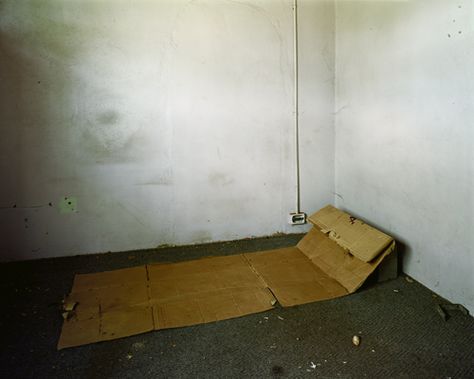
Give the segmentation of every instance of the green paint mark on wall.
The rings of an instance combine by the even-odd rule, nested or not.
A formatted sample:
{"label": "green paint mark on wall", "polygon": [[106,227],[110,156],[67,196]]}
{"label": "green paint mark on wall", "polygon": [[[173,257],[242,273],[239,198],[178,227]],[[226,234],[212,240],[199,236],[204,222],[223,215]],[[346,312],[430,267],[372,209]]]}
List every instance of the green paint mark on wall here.
{"label": "green paint mark on wall", "polygon": [[77,198],[69,196],[60,199],[58,203],[58,207],[61,214],[65,214],[78,212],[77,211]]}

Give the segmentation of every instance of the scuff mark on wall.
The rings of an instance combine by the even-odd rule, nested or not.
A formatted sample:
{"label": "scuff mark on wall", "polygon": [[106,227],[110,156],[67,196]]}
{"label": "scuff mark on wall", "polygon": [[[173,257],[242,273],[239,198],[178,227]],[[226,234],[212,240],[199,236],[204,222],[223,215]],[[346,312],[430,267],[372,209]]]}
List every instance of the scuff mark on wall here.
{"label": "scuff mark on wall", "polygon": [[227,186],[233,183],[234,179],[229,177],[228,174],[221,172],[215,172],[210,174],[208,178],[211,185],[223,186]]}
{"label": "scuff mark on wall", "polygon": [[119,121],[120,117],[120,115],[118,111],[114,110],[109,110],[101,112],[97,115],[96,119],[98,123],[107,125],[111,125],[115,124]]}
{"label": "scuff mark on wall", "polygon": [[193,231],[192,238],[193,243],[203,243],[212,241],[212,235],[210,231],[208,230],[198,230],[194,232]]}
{"label": "scuff mark on wall", "polygon": [[50,202],[48,204],[44,204],[27,206],[22,206],[15,204],[11,205],[13,206],[8,206],[0,207],[0,210],[19,209],[35,209],[47,207],[52,207],[54,203]]}

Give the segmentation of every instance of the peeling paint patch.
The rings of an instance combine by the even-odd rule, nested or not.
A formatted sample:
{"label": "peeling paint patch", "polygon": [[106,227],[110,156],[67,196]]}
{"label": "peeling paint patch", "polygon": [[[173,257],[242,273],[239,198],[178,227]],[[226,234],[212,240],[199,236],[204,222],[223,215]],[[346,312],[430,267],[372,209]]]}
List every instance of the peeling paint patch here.
{"label": "peeling paint patch", "polygon": [[142,182],[137,183],[134,185],[147,186],[169,186],[173,184],[173,178],[172,169],[166,169],[160,174],[156,176]]}
{"label": "peeling paint patch", "polygon": [[59,200],[58,205],[59,212],[62,214],[74,213],[77,212],[77,198],[69,196],[65,196]]}

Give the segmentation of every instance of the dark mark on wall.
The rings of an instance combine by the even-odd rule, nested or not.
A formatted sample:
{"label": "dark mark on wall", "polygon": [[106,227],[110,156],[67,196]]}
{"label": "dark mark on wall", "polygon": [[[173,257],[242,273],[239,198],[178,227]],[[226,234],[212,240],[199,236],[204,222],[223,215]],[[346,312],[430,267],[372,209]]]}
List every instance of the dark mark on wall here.
{"label": "dark mark on wall", "polygon": [[450,38],[451,38],[451,36],[448,32],[447,36]]}
{"label": "dark mark on wall", "polygon": [[[24,206],[17,206],[17,204],[14,204],[10,207],[0,207],[0,210],[17,209],[35,209],[45,207],[48,205],[42,205]],[[51,204],[50,206],[52,206]]]}
{"label": "dark mark on wall", "polygon": [[[148,134],[141,127],[131,131],[124,128],[124,125],[118,125],[119,132],[123,131],[124,133],[117,134],[114,130],[114,124],[106,124],[100,123],[100,119],[103,123],[112,120],[105,115],[104,116],[96,116],[93,120],[89,120],[86,127],[81,131],[81,145],[87,153],[87,159],[96,163],[112,163],[135,162],[148,160],[151,147],[153,145],[153,150],[164,148],[164,142],[157,143],[151,141]],[[117,115],[116,125],[119,123],[120,115]]]}
{"label": "dark mark on wall", "polygon": [[333,115],[337,115],[339,113],[343,110],[347,108],[348,108],[349,105],[347,104],[343,106],[339,108],[339,109],[332,113]]}
{"label": "dark mark on wall", "polygon": [[344,200],[343,196],[338,193],[334,192],[331,193],[335,195],[338,197],[342,200],[344,201]]}
{"label": "dark mark on wall", "polygon": [[227,186],[233,183],[235,179],[229,178],[227,174],[219,172],[214,172],[209,175],[208,179],[210,183],[210,184],[215,185],[223,186]]}
{"label": "dark mark on wall", "polygon": [[173,184],[173,181],[169,178],[160,178],[155,181],[145,182],[141,183],[137,183],[134,185],[145,186],[168,186]]}
{"label": "dark mark on wall", "polygon": [[97,116],[96,120],[101,124],[110,125],[117,123],[120,117],[118,113],[119,112],[113,111],[115,110],[110,110],[101,113]]}
{"label": "dark mark on wall", "polygon": [[212,235],[209,231],[205,230],[197,230],[192,233],[191,238],[194,242],[198,242],[199,243],[204,242],[208,242],[212,240]]}

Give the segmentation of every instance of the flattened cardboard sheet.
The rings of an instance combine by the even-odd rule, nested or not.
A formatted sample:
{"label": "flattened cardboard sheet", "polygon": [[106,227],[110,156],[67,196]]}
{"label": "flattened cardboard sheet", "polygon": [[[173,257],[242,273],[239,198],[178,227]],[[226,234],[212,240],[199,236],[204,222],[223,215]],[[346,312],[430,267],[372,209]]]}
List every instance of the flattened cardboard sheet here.
{"label": "flattened cardboard sheet", "polygon": [[150,297],[154,309],[155,329],[160,329],[185,326],[227,319],[272,309],[276,300],[268,289],[263,281],[249,265],[243,254],[229,256],[208,258],[172,264],[156,264],[148,266]]}
{"label": "flattened cardboard sheet", "polygon": [[93,274],[76,275],[71,293],[68,297],[68,302],[78,303],[71,319],[65,320],[58,345],[59,349],[134,335],[154,330],[192,325],[238,317],[271,309],[276,300],[263,281],[248,263],[247,259],[242,254],[231,256],[210,258],[171,264],[156,264]]}
{"label": "flattened cardboard sheet", "polygon": [[[154,264],[92,274],[76,275],[72,290],[66,302],[77,303],[71,317],[65,320],[58,345],[59,349],[129,336],[155,330],[193,325],[227,319],[272,309],[277,299],[283,307],[340,297],[356,291],[381,262],[395,247],[392,238],[386,245],[384,234],[370,227],[375,233],[364,226],[344,221],[350,216],[332,207],[326,207],[309,218],[316,226],[294,247],[251,253],[209,258],[170,264]],[[359,258],[355,253],[364,253],[380,250],[383,244],[381,252],[369,261]],[[354,231],[362,233],[366,242],[362,243]]]}
{"label": "flattened cardboard sheet", "polygon": [[296,247],[246,254],[248,260],[265,281],[282,306],[290,306],[339,297],[348,294],[347,290],[334,279],[330,277],[323,271],[313,264],[309,258],[305,255]]}

